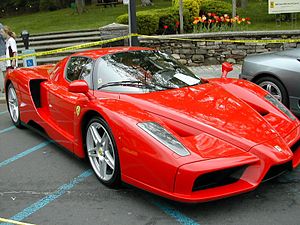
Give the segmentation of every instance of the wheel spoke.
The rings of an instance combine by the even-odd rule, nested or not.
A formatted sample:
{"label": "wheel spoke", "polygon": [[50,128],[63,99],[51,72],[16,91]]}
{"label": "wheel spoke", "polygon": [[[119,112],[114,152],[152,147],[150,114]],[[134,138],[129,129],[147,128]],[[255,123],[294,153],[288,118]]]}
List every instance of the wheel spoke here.
{"label": "wheel spoke", "polygon": [[97,130],[94,126],[91,126],[90,129],[91,134],[94,142],[96,143],[94,144],[100,144],[101,142],[101,138]]}
{"label": "wheel spoke", "polygon": [[13,108],[12,115],[14,121],[16,121],[17,116],[17,112],[15,108]]}
{"label": "wheel spoke", "polygon": [[114,160],[109,151],[107,150],[105,153],[105,160],[108,166],[109,166],[113,171],[115,166],[114,165]]}
{"label": "wheel spoke", "polygon": [[10,109],[13,109],[15,105],[14,104],[14,103],[9,101],[9,105]]}
{"label": "wheel spoke", "polygon": [[101,175],[102,179],[105,179],[105,177],[107,170],[107,165],[105,161],[104,160],[100,160],[99,163],[99,167],[100,177]]}
{"label": "wheel spoke", "polygon": [[108,136],[106,132],[105,131],[101,139],[100,145],[105,149],[106,149],[108,140]]}
{"label": "wheel spoke", "polygon": [[272,89],[272,88],[271,84],[267,84],[266,90],[270,93],[271,93]]}
{"label": "wheel spoke", "polygon": [[281,101],[281,96],[279,95],[273,95],[277,100]]}
{"label": "wheel spoke", "polygon": [[13,89],[12,87],[10,90],[10,94],[13,100],[17,99],[16,96],[16,94],[14,90]]}
{"label": "wheel spoke", "polygon": [[92,148],[88,150],[88,154],[89,156],[94,158],[98,158],[98,156],[96,148]]}

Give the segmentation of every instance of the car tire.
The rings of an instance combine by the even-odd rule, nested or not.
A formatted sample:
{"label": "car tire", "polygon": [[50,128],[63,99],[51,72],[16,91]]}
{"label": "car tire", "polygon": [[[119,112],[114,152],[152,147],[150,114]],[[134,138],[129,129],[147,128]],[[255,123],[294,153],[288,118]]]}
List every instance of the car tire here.
{"label": "car tire", "polygon": [[88,123],[85,130],[84,137],[84,144],[87,156],[94,172],[97,177],[102,183],[111,188],[116,188],[120,186],[121,182],[120,166],[118,152],[116,144],[113,136],[111,130],[105,120],[99,117],[93,117]]}
{"label": "car tire", "polygon": [[21,123],[20,113],[18,97],[15,89],[12,83],[10,83],[7,88],[6,91],[7,106],[9,114],[14,125],[19,128],[23,128],[23,126]]}
{"label": "car tire", "polygon": [[288,94],[283,84],[277,79],[273,77],[266,76],[266,77],[259,78],[255,83],[270,93],[277,99],[283,103],[286,107],[289,107],[289,101]]}

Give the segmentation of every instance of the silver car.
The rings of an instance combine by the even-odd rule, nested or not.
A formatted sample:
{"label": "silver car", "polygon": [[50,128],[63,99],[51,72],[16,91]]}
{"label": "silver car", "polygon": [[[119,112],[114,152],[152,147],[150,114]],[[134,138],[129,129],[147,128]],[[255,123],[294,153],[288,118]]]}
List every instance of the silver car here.
{"label": "silver car", "polygon": [[257,84],[269,92],[285,105],[295,114],[300,117],[300,48],[295,49],[289,50],[273,53],[263,54],[259,55],[247,56],[244,61],[240,78],[243,79],[249,80]]}

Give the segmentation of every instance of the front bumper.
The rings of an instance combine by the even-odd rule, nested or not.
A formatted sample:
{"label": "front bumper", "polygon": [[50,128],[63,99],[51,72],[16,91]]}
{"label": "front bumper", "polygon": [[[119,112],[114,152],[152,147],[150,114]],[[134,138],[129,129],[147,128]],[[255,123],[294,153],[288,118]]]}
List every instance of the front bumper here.
{"label": "front bumper", "polygon": [[[282,138],[275,138],[275,139],[254,147],[248,152],[238,155],[225,158],[220,158],[186,164],[179,167],[175,181],[174,192],[170,193],[164,193],[163,196],[178,201],[183,202],[194,203],[205,202],[232,196],[250,191],[256,188],[261,183],[279,175],[286,171],[297,167],[300,163],[300,144],[297,144],[300,140],[289,146],[282,142]],[[242,171],[237,178],[235,172],[231,175],[228,176],[229,181],[222,181],[218,184],[218,179],[207,179],[207,174],[213,175],[217,175],[216,171],[227,171],[231,168],[238,168],[232,171]],[[206,178],[199,180],[207,182],[199,189],[195,188],[198,179],[204,177]],[[281,150],[280,152],[273,146],[280,146]],[[294,148],[292,151],[289,147]],[[231,178],[235,176],[235,180]]]}

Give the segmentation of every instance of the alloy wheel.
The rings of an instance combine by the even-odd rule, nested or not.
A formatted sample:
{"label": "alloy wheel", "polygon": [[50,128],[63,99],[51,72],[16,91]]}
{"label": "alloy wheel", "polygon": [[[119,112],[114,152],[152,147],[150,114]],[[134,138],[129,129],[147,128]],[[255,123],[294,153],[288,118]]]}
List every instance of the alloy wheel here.
{"label": "alloy wheel", "polygon": [[110,181],[114,175],[115,169],[115,150],[110,136],[108,132],[105,127],[101,124],[97,122],[92,122],[89,126],[87,130],[86,139],[86,144],[88,157],[95,172],[99,178],[103,181]]}

